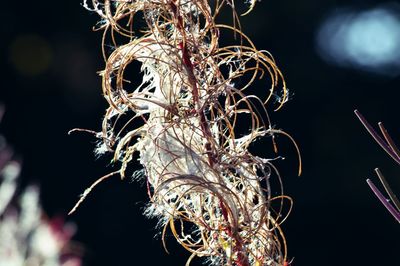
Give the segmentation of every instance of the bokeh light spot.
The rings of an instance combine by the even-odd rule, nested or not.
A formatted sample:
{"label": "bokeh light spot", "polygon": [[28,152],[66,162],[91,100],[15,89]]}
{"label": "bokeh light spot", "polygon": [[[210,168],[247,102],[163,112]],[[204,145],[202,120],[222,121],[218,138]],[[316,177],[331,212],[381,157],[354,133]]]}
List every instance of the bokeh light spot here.
{"label": "bokeh light spot", "polygon": [[328,17],[321,26],[316,36],[317,48],[319,53],[323,59],[330,63],[344,67],[348,67],[360,69],[381,74],[396,75],[400,74],[400,15],[396,8],[386,6],[367,10],[359,11],[348,9],[343,9],[335,12]]}
{"label": "bokeh light spot", "polygon": [[51,63],[52,59],[52,51],[49,43],[43,38],[38,35],[30,34],[28,35],[21,35],[16,37],[14,41],[10,44],[9,55],[11,63],[19,73],[25,76],[36,76],[41,74],[45,72],[49,67]]}

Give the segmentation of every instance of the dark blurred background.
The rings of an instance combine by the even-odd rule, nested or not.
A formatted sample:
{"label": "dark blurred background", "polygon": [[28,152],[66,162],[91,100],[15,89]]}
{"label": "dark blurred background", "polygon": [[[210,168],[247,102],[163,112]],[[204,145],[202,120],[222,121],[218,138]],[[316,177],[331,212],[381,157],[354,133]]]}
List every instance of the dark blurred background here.
{"label": "dark blurred background", "polygon": [[[373,125],[382,120],[393,137],[400,144],[399,115],[400,32],[399,1],[336,1],[330,0],[314,1],[265,0],[257,4],[253,12],[242,20],[243,31],[252,37],[257,47],[271,52],[284,74],[292,95],[289,102],[280,112],[270,112],[275,125],[289,133],[297,140],[302,152],[304,168],[302,177],[296,177],[296,154],[286,139],[279,137],[280,152],[287,159],[279,163],[286,191],[295,201],[293,212],[283,226],[287,239],[290,257],[295,257],[293,265],[396,265],[398,260],[400,227],[373,195],[364,180],[368,177],[378,181],[373,172],[374,167],[380,167],[395,191],[400,194],[400,169],[373,141],[353,114],[355,108],[359,109]],[[99,177],[111,171],[110,157],[96,159],[93,153],[95,139],[85,133],[67,136],[68,130],[77,127],[99,130],[106,103],[102,98],[100,79],[96,73],[103,67],[100,45],[101,33],[91,31],[99,17],[81,7],[80,1],[6,1],[0,10],[1,50],[1,69],[0,100],[6,107],[6,114],[0,126],[2,132],[23,160],[22,184],[40,183],[44,208],[50,216],[66,214],[86,187]],[[79,229],[74,239],[85,246],[84,265],[184,265],[188,255],[170,236],[168,243],[171,254],[167,256],[162,247],[155,220],[148,220],[141,215],[147,198],[143,184],[113,178],[97,186],[75,214],[67,218],[77,224]],[[201,265],[201,260],[196,260],[192,265]]]}

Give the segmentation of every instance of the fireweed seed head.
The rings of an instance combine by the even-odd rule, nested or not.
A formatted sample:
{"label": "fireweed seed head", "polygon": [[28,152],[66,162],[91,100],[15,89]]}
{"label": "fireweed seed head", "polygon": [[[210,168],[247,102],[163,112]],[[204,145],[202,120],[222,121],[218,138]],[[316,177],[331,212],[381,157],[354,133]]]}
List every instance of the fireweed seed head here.
{"label": "fireweed seed head", "polygon": [[[225,7],[232,8],[234,25],[240,25],[233,1],[216,1],[211,8],[209,1],[204,0],[194,1],[167,0],[149,1],[93,1],[90,5],[84,0],[85,8],[98,13],[102,21],[97,28],[105,31],[103,40],[110,38],[114,49],[110,54],[104,48],[105,68],[101,71],[103,94],[109,105],[104,118],[101,132],[95,134],[100,142],[96,150],[99,154],[109,151],[114,154],[113,162],[121,164],[119,170],[99,179],[86,191],[72,211],[79,205],[96,184],[117,173],[123,178],[130,163],[137,158],[144,168],[144,175],[139,175],[147,181],[150,203],[145,213],[148,217],[157,217],[165,235],[168,227],[178,242],[191,253],[188,263],[195,257],[205,257],[210,265],[283,265],[286,260],[286,244],[281,225],[286,216],[283,212],[285,203],[292,205],[291,199],[283,193],[281,179],[272,159],[262,158],[251,153],[248,147],[260,137],[270,137],[276,150],[274,136],[280,134],[290,138],[298,152],[297,146],[289,135],[283,131],[273,128],[265,106],[270,100],[280,98],[274,110],[279,110],[288,98],[286,83],[272,56],[267,51],[259,51],[239,27],[215,23],[216,16]],[[246,94],[246,90],[257,80],[267,75],[270,81],[265,99]],[[126,70],[134,62],[141,63],[142,83],[133,89],[126,79]],[[229,33],[236,37],[237,43],[223,47],[219,45],[220,35]],[[237,124],[249,121],[249,129],[244,133]],[[277,178],[280,186],[274,189],[270,186],[270,178]],[[250,1],[249,10],[253,8],[256,1]],[[141,25],[140,30],[133,30],[136,23]],[[127,40],[119,45],[116,40]]]}

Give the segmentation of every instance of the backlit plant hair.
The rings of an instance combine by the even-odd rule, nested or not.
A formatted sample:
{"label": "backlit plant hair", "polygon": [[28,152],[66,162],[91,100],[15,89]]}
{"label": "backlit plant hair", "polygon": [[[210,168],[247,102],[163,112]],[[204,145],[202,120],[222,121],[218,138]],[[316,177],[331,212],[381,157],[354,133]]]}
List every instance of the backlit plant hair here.
{"label": "backlit plant hair", "polygon": [[[280,175],[271,160],[252,155],[247,148],[259,137],[270,136],[276,149],[273,137],[278,134],[286,136],[296,145],[288,134],[272,127],[265,106],[270,99],[278,99],[277,110],[288,100],[288,94],[285,81],[272,56],[267,51],[258,51],[250,39],[240,30],[239,15],[235,12],[235,1],[214,1],[212,8],[208,0],[172,0],[102,1],[92,0],[90,5],[84,0],[84,7],[97,13],[101,19],[96,29],[104,30],[103,49],[106,65],[101,73],[103,93],[109,105],[104,118],[102,131],[96,134],[100,141],[96,151],[99,155],[108,151],[114,154],[113,163],[121,162],[119,170],[101,178],[86,190],[72,211],[81,203],[94,186],[103,180],[117,174],[124,178],[128,166],[138,153],[140,162],[144,168],[143,176],[147,182],[150,201],[146,214],[150,217],[157,217],[163,229],[163,244],[168,227],[178,242],[193,255],[188,258],[187,266],[194,257],[206,257],[211,265],[283,265],[286,261],[286,242],[280,225],[286,218],[283,204],[289,202],[289,213],[293,201],[283,193]],[[271,85],[265,99],[245,94],[245,89],[265,75],[269,75]],[[129,86],[126,69],[134,61],[141,63],[142,83],[134,89]],[[232,10],[234,26],[217,24],[215,20],[220,11],[226,7]],[[231,32],[237,43],[220,48],[219,40],[222,32]],[[250,121],[251,127],[245,134],[239,134],[238,124]],[[280,185],[273,194],[270,185],[270,176],[276,176]],[[114,50],[108,55],[106,39],[111,39]],[[247,14],[254,6],[256,1],[252,0]]]}

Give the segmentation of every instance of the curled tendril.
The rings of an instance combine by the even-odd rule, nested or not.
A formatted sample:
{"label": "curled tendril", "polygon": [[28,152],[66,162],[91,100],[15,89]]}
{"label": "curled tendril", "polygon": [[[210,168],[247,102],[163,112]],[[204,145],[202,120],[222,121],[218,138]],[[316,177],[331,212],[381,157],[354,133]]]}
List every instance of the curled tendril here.
{"label": "curled tendril", "polygon": [[[281,226],[286,217],[284,204],[289,201],[289,213],[292,205],[291,198],[283,194],[282,182],[278,171],[272,163],[273,159],[264,159],[249,153],[249,147],[257,138],[271,136],[274,143],[274,135],[281,135],[291,138],[298,152],[297,145],[286,132],[273,128],[265,106],[277,94],[281,99],[275,109],[279,110],[287,100],[288,94],[285,81],[272,56],[267,51],[259,51],[248,37],[240,29],[240,24],[233,0],[215,1],[212,8],[207,0],[192,1],[180,0],[97,1],[93,0],[90,6],[85,0],[84,6],[100,15],[102,20],[96,28],[104,31],[103,48],[106,65],[101,73],[103,93],[109,105],[104,118],[102,131],[95,135],[101,140],[97,152],[113,151],[114,155],[113,161],[122,163],[118,172],[123,178],[128,166],[138,152],[140,162],[144,167],[150,201],[146,213],[152,217],[158,217],[163,228],[163,240],[169,226],[173,235],[182,246],[192,253],[187,264],[195,257],[206,257],[212,265],[283,265],[286,260],[286,242]],[[249,87],[267,74],[271,82],[265,99],[244,93]],[[142,83],[134,89],[126,79],[127,67],[134,61],[141,63]],[[216,24],[215,19],[225,5],[232,9],[234,26]],[[240,40],[239,44],[219,47],[220,35],[230,32]],[[273,196],[270,184],[271,177],[277,177],[280,185],[277,196]],[[239,123],[248,122],[251,128],[244,134],[239,133]],[[109,38],[116,49],[108,54],[106,42]],[[77,206],[98,182],[97,180],[84,194]],[[256,1],[251,1],[249,11],[254,7]],[[115,174],[115,172],[98,180],[101,181]],[[140,31],[134,29],[137,24],[141,24]],[[122,40],[126,40],[125,44],[117,44]],[[128,116],[128,122],[120,122]]]}

